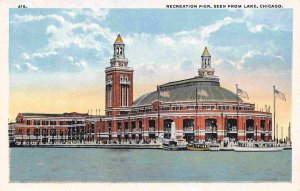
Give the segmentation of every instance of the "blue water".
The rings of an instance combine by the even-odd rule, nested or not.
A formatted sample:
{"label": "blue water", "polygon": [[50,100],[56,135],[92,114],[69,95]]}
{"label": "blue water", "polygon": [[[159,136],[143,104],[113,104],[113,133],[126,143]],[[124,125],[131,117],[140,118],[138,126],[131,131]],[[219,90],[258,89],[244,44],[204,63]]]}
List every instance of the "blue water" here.
{"label": "blue water", "polygon": [[244,182],[263,181],[291,181],[291,158],[292,154],[291,150],[286,150],[281,152],[259,153],[214,152],[180,151],[146,150],[127,150],[87,148],[10,148],[10,181],[13,182],[75,182],[175,182],[222,182],[226,181],[235,182],[240,181]]}

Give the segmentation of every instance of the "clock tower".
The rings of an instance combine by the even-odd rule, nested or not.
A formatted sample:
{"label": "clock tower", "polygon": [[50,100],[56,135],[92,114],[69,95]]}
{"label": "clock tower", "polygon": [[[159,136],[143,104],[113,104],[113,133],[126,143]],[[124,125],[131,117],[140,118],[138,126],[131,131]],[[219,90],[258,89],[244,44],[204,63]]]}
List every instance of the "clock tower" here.
{"label": "clock tower", "polygon": [[128,67],[128,60],[125,56],[125,45],[120,34],[119,33],[113,45],[114,50],[113,57],[110,61],[110,66],[106,68],[105,72],[106,76],[106,89],[105,102],[106,116],[115,116],[129,113],[133,103],[133,71],[134,71],[132,67]]}

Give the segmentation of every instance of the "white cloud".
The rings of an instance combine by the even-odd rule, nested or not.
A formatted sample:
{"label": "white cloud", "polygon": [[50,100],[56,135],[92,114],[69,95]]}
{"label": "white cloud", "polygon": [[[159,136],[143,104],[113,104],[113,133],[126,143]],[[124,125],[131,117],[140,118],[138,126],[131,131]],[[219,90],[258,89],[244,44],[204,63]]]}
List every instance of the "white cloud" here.
{"label": "white cloud", "polygon": [[248,30],[253,33],[262,32],[263,28],[264,27],[266,27],[264,25],[260,24],[258,25],[253,26],[251,25],[246,25],[248,26]]}
{"label": "white cloud", "polygon": [[236,18],[234,19],[230,17],[226,17],[222,20],[220,20],[210,25],[204,26],[201,30],[200,32],[202,39],[205,39],[209,37],[211,33],[217,32],[220,29],[224,26],[234,23],[240,23],[244,22],[243,20]]}
{"label": "white cloud", "polygon": [[78,62],[73,63],[71,64],[79,67],[83,67],[86,68],[88,65],[86,61],[85,60],[81,60]]}
{"label": "white cloud", "polygon": [[242,56],[241,60],[240,60],[236,63],[235,64],[236,68],[238,69],[242,69],[243,65],[245,64],[246,60],[251,58],[257,55],[262,54],[261,52],[255,51],[249,51],[247,52]]}
{"label": "white cloud", "polygon": [[167,36],[162,36],[164,37],[158,37],[156,40],[163,45],[170,46],[174,45],[175,41],[171,38]]}
{"label": "white cloud", "polygon": [[108,9],[71,9],[73,10],[64,11],[63,13],[71,17],[71,18],[75,18],[77,16],[84,16],[92,18],[99,21],[106,19],[106,17],[109,11]]}
{"label": "white cloud", "polygon": [[57,55],[57,52],[53,51],[49,52],[37,52],[32,54],[31,56],[34,58],[41,58],[48,57],[53,55]]}
{"label": "white cloud", "polygon": [[30,71],[35,72],[39,71],[39,68],[35,66],[28,62],[27,62],[23,65],[25,65],[27,70]]}
{"label": "white cloud", "polygon": [[67,60],[70,62],[73,62],[74,60],[74,58],[70,56],[68,58],[67,56]]}
{"label": "white cloud", "polygon": [[29,58],[30,58],[28,53],[24,52],[22,55],[25,60],[29,60]]}
{"label": "white cloud", "polygon": [[22,70],[21,66],[19,64],[15,64],[15,66],[17,69],[18,70]]}
{"label": "white cloud", "polygon": [[50,15],[39,15],[35,16],[31,15],[21,15],[23,16],[18,15],[14,15],[14,20],[13,18],[12,23],[21,22],[27,22],[40,21],[46,19],[53,19],[59,21],[60,23],[64,23],[65,21],[64,17],[57,15],[54,14]]}
{"label": "white cloud", "polygon": [[226,62],[230,64],[235,67],[235,68],[239,70],[243,69],[245,64],[246,64],[246,61],[256,56],[266,56],[272,58],[279,59],[283,61],[285,59],[282,56],[278,55],[274,55],[270,52],[263,52],[251,50],[249,51],[248,51],[242,56],[240,60],[236,61],[231,60],[227,59],[223,59],[216,61],[219,62]]}
{"label": "white cloud", "polygon": [[[54,51],[60,48],[68,48],[72,44],[76,45],[80,48],[85,49],[93,49],[100,53],[105,49],[103,42],[96,41],[97,36],[101,36],[102,38],[107,39],[107,42],[114,41],[115,35],[111,34],[110,30],[102,27],[98,24],[94,23],[85,23],[87,22],[79,23],[73,23],[66,20],[63,25],[59,26],[54,26],[50,28],[50,25],[47,32],[51,31],[51,35],[48,40],[49,42],[46,48],[47,51]],[[77,32],[78,29],[82,30],[84,32]]]}
{"label": "white cloud", "polygon": [[55,33],[57,30],[57,29],[54,25],[50,25],[48,26],[46,32],[47,30],[47,34]]}

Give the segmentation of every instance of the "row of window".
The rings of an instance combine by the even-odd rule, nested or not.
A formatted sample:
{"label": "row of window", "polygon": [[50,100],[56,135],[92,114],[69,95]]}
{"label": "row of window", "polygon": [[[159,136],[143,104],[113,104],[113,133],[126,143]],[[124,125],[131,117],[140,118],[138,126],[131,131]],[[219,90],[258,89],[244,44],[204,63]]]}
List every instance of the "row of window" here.
{"label": "row of window", "polygon": [[[198,109],[199,110],[232,110],[236,110],[238,109],[237,107],[225,106],[200,106],[199,104]],[[190,106],[182,107],[184,106],[171,107],[161,106],[160,110],[165,111],[169,111],[186,110],[196,110],[197,107],[195,106]],[[132,113],[145,112],[157,111],[157,108],[153,109],[154,110],[148,109],[148,108],[144,110],[144,108],[140,108],[137,112],[137,110],[132,111]],[[254,107],[249,106],[247,107],[239,107],[239,112],[240,111],[254,111]]]}
{"label": "row of window", "polygon": [[[222,125],[227,126],[227,130],[228,129],[235,131],[237,127],[237,120],[235,119],[226,119]],[[129,129],[129,124],[132,129],[136,129],[136,125],[140,129],[144,128],[143,127],[142,121],[138,121],[138,124],[134,121],[130,122],[124,122],[124,127],[125,129]],[[244,123],[245,128],[249,131],[253,131],[255,126],[255,130],[256,129],[258,124],[255,125],[255,121],[252,119],[247,119]],[[216,127],[222,124],[217,124],[217,120],[212,118],[205,120],[205,127],[208,128],[212,128]],[[194,128],[195,124],[194,119],[183,119],[183,128]],[[166,119],[164,120],[163,121],[163,126],[166,128],[170,128],[173,121],[172,119]],[[148,126],[152,128],[155,128],[157,121],[155,120],[148,120]],[[265,130],[266,126],[266,120],[260,120],[259,123],[261,130]],[[120,131],[122,128],[122,123],[118,121],[117,126]],[[268,128],[271,129],[272,123],[270,122],[272,121],[268,122]],[[111,123],[108,123],[109,127],[111,127]]]}
{"label": "row of window", "polygon": [[[33,120],[33,126],[34,125],[41,125],[41,124],[45,126],[48,125],[54,126],[57,125],[67,125],[80,124],[84,124],[84,121],[55,121],[41,120],[43,121],[39,120]],[[32,124],[32,120],[26,120],[26,124],[29,125],[31,125]]]}
{"label": "row of window", "polygon": [[[79,134],[94,133],[96,129],[92,128],[84,130],[84,128],[68,128],[68,131],[67,129],[65,130],[47,129],[34,129],[32,135],[31,129],[26,129],[26,134],[29,135],[37,136],[42,135],[46,136],[49,135],[54,135],[56,136],[58,132],[60,135],[64,135],[69,134],[67,135],[74,134]],[[19,132],[20,136],[22,134],[22,130],[20,128]]]}

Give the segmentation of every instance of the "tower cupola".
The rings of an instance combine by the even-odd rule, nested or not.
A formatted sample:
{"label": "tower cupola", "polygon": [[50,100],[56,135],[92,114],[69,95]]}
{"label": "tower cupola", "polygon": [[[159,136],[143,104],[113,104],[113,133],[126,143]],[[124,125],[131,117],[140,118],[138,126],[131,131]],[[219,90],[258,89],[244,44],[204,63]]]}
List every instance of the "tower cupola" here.
{"label": "tower cupola", "polygon": [[122,38],[120,34],[119,33],[115,41],[113,47],[114,45],[114,54],[113,58],[120,59],[125,59],[125,44],[123,42]]}
{"label": "tower cupola", "polygon": [[198,70],[198,73],[199,77],[215,77],[214,74],[215,71],[214,70],[211,66],[211,56],[209,52],[207,47],[205,47],[201,57],[201,69]]}

